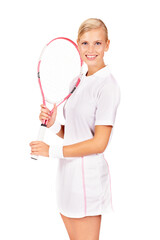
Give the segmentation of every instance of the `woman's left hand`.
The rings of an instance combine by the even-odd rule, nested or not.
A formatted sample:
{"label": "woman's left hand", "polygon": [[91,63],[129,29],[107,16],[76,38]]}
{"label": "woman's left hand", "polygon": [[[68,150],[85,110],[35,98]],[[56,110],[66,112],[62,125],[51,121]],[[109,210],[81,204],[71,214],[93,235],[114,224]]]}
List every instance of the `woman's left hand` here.
{"label": "woman's left hand", "polygon": [[51,147],[47,144],[41,141],[33,141],[30,143],[31,151],[31,155],[38,155],[42,156],[49,157],[49,147]]}

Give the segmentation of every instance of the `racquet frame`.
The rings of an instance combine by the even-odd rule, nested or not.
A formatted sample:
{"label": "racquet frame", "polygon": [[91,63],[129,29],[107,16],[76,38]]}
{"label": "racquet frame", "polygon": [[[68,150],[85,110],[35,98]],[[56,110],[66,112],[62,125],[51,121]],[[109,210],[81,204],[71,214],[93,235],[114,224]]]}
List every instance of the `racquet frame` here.
{"label": "racquet frame", "polygon": [[[83,59],[82,61],[78,47],[76,43],[70,39],[65,37],[58,37],[53,39],[45,45],[41,53],[38,63],[37,69],[37,73],[38,81],[42,97],[43,102],[43,106],[44,104],[46,107],[46,102],[45,97],[42,86],[41,82],[40,73],[41,59],[43,55],[43,54],[47,47],[55,41],[60,39],[68,41],[75,47],[79,54],[80,60],[80,76],[77,81],[74,87],[70,93],[62,99],[56,104],[57,107],[70,97],[75,90],[78,86],[79,85],[82,72]],[[44,120],[40,127],[38,135],[37,141],[43,141],[47,125],[47,120]],[[38,156],[32,155],[31,158],[35,160],[38,160]],[[53,113],[54,107],[51,111],[51,115]]]}

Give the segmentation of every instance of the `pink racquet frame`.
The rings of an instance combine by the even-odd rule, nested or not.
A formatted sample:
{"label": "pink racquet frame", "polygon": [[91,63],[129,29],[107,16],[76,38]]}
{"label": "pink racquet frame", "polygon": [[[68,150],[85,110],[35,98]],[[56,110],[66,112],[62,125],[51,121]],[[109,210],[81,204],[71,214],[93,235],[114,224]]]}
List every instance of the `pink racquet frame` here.
{"label": "pink racquet frame", "polygon": [[[37,71],[38,81],[40,88],[42,96],[44,106],[45,104],[46,106],[46,102],[44,94],[42,87],[40,76],[40,72],[41,58],[46,48],[47,47],[53,42],[56,40],[62,39],[68,41],[72,44],[73,44],[77,51],[78,51],[78,52],[80,57],[80,54],[80,52],[79,52],[77,44],[70,39],[68,38],[62,37],[58,37],[53,39],[48,43],[46,44],[42,51],[38,64]],[[75,86],[71,92],[65,97],[61,100],[59,104],[57,104],[57,107],[70,97],[71,95],[79,84],[80,83],[80,79],[79,77]],[[80,59],[80,67],[82,67],[83,63],[83,59],[82,61],[81,56]],[[51,111],[52,114],[53,110],[53,108]],[[44,123],[46,126],[46,121]]]}
{"label": "pink racquet frame", "polygon": [[[38,81],[40,88],[40,89],[42,95],[43,103],[46,107],[46,102],[42,86],[40,76],[40,70],[41,62],[41,58],[45,50],[53,41],[61,39],[68,41],[72,44],[73,44],[77,51],[78,51],[80,59],[80,70],[81,68],[80,74],[80,76],[82,72],[82,68],[83,62],[80,56],[80,51],[79,53],[78,47],[75,42],[74,42],[68,38],[62,37],[58,37],[53,39],[48,43],[46,44],[41,53],[38,63],[37,71]],[[40,127],[40,128],[37,139],[39,141],[43,141],[43,140],[45,133],[47,124],[47,120],[44,120]],[[60,101],[57,105],[57,107],[70,97],[71,95],[75,90],[76,89],[80,82],[80,77],[79,77],[74,87],[70,93]],[[33,155],[30,157],[35,160],[37,160],[39,156]],[[51,111],[51,115],[54,109],[54,108]]]}

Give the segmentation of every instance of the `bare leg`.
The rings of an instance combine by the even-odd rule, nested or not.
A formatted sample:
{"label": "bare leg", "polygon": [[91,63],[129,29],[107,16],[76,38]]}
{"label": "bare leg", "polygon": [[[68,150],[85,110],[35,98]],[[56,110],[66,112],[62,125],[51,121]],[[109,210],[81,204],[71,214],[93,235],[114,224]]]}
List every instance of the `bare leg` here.
{"label": "bare leg", "polygon": [[67,230],[70,240],[99,240],[100,229],[101,223],[101,215],[93,216],[89,216],[81,218],[69,218],[65,216],[60,213],[61,216]]}

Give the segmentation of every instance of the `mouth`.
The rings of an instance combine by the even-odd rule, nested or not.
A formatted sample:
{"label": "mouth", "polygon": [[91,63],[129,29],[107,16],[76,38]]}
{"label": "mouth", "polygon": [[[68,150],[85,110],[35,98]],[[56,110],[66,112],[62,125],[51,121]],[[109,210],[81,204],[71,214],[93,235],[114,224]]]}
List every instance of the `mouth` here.
{"label": "mouth", "polygon": [[87,59],[87,60],[91,61],[95,60],[98,55],[85,55]]}

